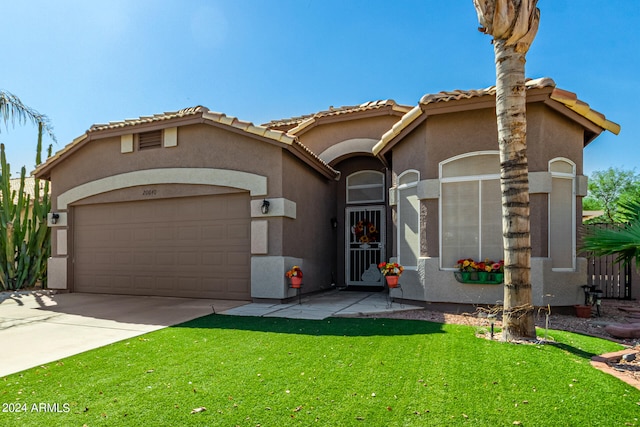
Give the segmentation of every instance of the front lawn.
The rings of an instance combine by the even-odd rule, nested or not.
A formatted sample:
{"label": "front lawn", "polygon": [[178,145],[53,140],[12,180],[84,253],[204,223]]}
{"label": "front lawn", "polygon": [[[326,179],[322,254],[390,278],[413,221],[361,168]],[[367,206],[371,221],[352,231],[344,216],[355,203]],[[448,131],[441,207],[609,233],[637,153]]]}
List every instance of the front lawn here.
{"label": "front lawn", "polygon": [[589,366],[591,355],[618,350],[621,346],[607,341],[564,332],[550,331],[560,345],[513,345],[475,338],[475,328],[418,321],[379,319],[333,319],[314,321],[213,315],[128,340],[0,379],[0,426],[33,426],[54,425],[77,426],[280,426],[284,425],[367,426],[483,425],[490,426],[591,426],[640,425],[640,391]]}

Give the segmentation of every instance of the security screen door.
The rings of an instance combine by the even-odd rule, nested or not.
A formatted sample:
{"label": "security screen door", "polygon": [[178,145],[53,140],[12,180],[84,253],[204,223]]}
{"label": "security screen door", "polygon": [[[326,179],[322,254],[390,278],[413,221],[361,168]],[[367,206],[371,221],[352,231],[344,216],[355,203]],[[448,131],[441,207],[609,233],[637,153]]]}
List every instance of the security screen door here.
{"label": "security screen door", "polygon": [[350,207],[346,209],[346,250],[346,281],[348,286],[384,286],[383,278],[377,266],[381,262],[385,259],[385,212],[384,205],[378,206]]}

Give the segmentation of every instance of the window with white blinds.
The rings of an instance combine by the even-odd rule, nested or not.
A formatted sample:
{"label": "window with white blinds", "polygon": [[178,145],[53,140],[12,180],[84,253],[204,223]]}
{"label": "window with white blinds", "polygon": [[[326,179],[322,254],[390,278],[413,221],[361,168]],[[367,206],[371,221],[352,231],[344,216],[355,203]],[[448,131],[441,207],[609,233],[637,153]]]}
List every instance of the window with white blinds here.
{"label": "window with white blinds", "polygon": [[454,268],[458,259],[465,258],[498,260],[503,258],[501,196],[499,176],[500,168],[498,152],[483,152],[457,157],[444,162],[440,166],[441,195],[440,200],[440,249],[441,269]]}

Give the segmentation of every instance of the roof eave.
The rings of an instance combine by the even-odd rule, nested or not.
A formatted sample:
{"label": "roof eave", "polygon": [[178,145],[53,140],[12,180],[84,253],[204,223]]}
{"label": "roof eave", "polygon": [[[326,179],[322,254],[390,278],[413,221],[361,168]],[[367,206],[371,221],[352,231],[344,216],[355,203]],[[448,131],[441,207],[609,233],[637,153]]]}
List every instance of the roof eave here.
{"label": "roof eave", "polygon": [[373,147],[372,151],[373,155],[384,161],[383,155],[384,156],[398,140],[416,127],[426,118],[420,105],[418,105],[402,116],[400,120],[393,125],[391,129],[384,134],[382,136],[378,143]]}
{"label": "roof eave", "polygon": [[74,152],[89,141],[92,139],[86,131],[84,134],[76,138],[70,143],[68,144],[61,150],[36,167],[31,173],[35,178],[49,180],[51,171],[62,159],[67,157],[70,153]]}
{"label": "roof eave", "polygon": [[328,179],[338,180],[340,176],[340,172],[336,170],[318,158],[305,146],[296,140],[295,142],[286,146],[287,151],[288,151],[308,165],[312,167],[316,171]]}
{"label": "roof eave", "polygon": [[560,103],[569,109],[575,112],[602,129],[607,130],[616,135],[620,134],[621,127],[620,125],[607,119],[604,115],[590,108],[589,104],[580,101],[573,93],[556,88],[549,97],[551,99]]}

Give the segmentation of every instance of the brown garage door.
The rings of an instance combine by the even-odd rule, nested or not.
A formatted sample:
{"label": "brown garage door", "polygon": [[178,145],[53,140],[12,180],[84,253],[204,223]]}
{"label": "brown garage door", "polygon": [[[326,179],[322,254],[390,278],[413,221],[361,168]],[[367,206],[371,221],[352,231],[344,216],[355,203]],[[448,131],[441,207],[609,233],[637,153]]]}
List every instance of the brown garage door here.
{"label": "brown garage door", "polygon": [[250,300],[250,222],[249,197],[247,193],[218,195],[77,206],[74,210],[74,290],[78,292],[107,293]]}

